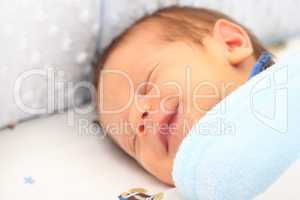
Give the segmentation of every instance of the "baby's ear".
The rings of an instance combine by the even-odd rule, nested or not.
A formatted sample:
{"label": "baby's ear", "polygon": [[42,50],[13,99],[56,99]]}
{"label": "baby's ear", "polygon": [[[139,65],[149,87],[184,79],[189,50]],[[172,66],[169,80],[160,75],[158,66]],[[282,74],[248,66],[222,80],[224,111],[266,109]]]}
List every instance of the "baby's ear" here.
{"label": "baby's ear", "polygon": [[213,30],[213,36],[223,44],[221,45],[223,45],[227,55],[228,55],[228,59],[229,63],[236,66],[243,62],[246,59],[253,54],[253,49],[251,41],[249,36],[247,32],[240,26],[236,24],[225,19],[221,19],[216,22],[216,23]]}

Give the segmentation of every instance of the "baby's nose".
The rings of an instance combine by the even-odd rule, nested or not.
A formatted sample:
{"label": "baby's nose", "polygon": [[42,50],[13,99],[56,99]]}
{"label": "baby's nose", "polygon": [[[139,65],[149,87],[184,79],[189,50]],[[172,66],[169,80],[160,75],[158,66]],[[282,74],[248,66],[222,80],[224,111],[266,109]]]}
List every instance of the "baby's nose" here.
{"label": "baby's nose", "polygon": [[131,107],[129,115],[129,120],[130,126],[134,128],[134,132],[137,134],[143,134],[145,131],[146,127],[146,123],[149,123],[151,111],[150,112],[151,106],[148,102],[144,100],[140,100],[139,102]]}
{"label": "baby's nose", "polygon": [[144,111],[141,116],[141,124],[139,124],[138,130],[141,134],[142,133],[145,131],[145,125],[144,121],[147,117],[149,114],[149,112],[148,111]]}

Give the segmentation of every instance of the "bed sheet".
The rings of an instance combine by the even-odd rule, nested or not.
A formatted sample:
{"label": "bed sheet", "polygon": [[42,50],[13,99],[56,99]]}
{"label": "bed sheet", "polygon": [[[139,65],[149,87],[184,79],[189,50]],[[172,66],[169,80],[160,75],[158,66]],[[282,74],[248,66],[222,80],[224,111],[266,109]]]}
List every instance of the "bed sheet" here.
{"label": "bed sheet", "polygon": [[140,187],[148,189],[153,193],[166,190],[168,187],[160,183],[146,172],[116,147],[108,138],[104,137],[96,131],[88,131],[87,128],[93,129],[94,127],[92,120],[81,116],[70,123],[70,117],[68,112],[64,114],[57,114],[47,118],[39,119],[24,123],[11,130],[0,131],[0,200],[18,200],[22,199],[27,200],[80,200],[84,199],[91,200],[111,200],[118,199],[119,194],[133,188]]}

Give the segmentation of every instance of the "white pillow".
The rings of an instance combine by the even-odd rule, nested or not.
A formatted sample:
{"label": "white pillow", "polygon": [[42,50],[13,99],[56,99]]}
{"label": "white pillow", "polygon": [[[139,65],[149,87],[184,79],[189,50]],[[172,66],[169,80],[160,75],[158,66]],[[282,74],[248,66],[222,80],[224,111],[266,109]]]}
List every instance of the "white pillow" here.
{"label": "white pillow", "polygon": [[110,44],[112,40],[132,24],[138,19],[145,15],[154,11],[158,9],[176,4],[177,0],[131,0],[129,4],[128,1],[120,0],[102,0],[101,13],[102,26],[105,27],[101,32],[100,39],[98,45],[98,49],[101,51]]}
{"label": "white pillow", "polygon": [[106,47],[114,37],[120,33],[137,19],[147,13],[149,13],[166,6],[175,4],[182,5],[204,7],[218,10],[234,18],[234,19],[250,28],[261,40],[267,44],[274,43],[292,36],[300,34],[300,24],[298,20],[300,17],[299,6],[300,8],[300,1],[296,0],[272,0],[274,1],[264,0],[257,1],[249,0],[244,0],[241,4],[241,0],[150,0],[138,0],[129,2],[122,0],[104,0],[102,8],[103,10],[103,25],[106,29],[102,31],[101,38],[101,42],[98,47],[102,49]]}
{"label": "white pillow", "polygon": [[[51,113],[72,106],[72,102],[79,104],[87,100],[89,96],[86,94],[87,90],[77,90],[75,97],[73,99],[73,94],[74,85],[81,81],[91,79],[91,62],[95,51],[97,34],[100,27],[99,22],[100,7],[99,0],[86,0],[84,1],[76,0],[0,0],[0,82],[1,86],[0,95],[0,103],[1,107],[0,118],[0,128],[10,123],[12,123],[38,115]],[[56,88],[53,91],[46,89],[51,87],[47,82],[53,80],[45,75],[51,75],[55,72],[55,79],[54,84]],[[45,108],[42,110],[32,110],[27,108]],[[14,90],[17,86],[22,86],[19,91]],[[67,86],[67,82],[74,84],[73,86]],[[37,73],[43,73],[38,76]]]}

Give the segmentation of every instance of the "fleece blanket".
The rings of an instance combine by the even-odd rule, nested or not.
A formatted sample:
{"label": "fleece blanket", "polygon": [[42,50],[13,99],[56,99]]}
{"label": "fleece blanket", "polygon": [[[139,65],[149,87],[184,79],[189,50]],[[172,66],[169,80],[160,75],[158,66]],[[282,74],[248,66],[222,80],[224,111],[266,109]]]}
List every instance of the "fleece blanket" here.
{"label": "fleece blanket", "polygon": [[179,192],[188,200],[204,200],[211,199],[226,200],[253,199],[265,191],[291,166],[299,159],[300,146],[299,119],[300,108],[299,104],[300,96],[299,90],[300,84],[300,63],[299,54],[286,57],[270,68],[253,78],[245,85],[226,98],[212,110],[194,126],[189,135],[183,142],[176,157],[173,175]]}

